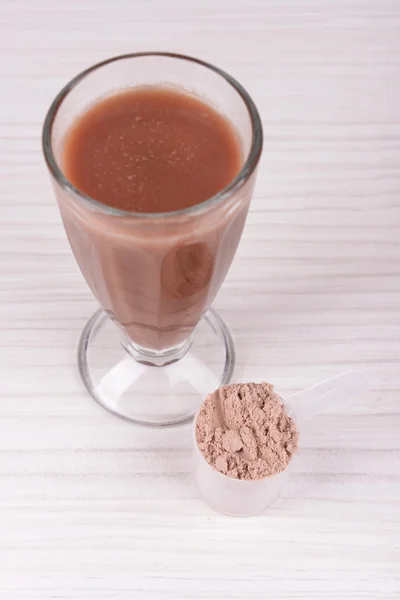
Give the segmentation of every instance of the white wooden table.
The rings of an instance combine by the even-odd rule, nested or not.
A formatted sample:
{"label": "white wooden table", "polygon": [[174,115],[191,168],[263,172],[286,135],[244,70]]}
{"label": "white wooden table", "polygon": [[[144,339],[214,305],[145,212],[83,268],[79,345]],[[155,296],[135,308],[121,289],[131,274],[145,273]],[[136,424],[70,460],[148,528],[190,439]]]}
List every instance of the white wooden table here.
{"label": "white wooden table", "polygon": [[[0,0],[0,262],[0,600],[188,600],[281,600],[394,599],[400,596],[399,552],[400,482],[400,2],[395,0],[242,0],[103,1],[97,0]],[[40,149],[41,124],[48,105],[61,86],[78,71],[107,56],[144,49],[166,49],[195,55],[218,64],[238,78],[255,98],[263,118],[266,142],[255,197],[238,255],[215,305],[233,329],[239,354],[235,380],[267,379],[288,394],[352,367],[363,369],[373,384],[370,394],[314,420],[303,437],[290,485],[276,505],[264,516],[241,520],[219,516],[196,499],[190,480],[190,427],[156,431],[137,428],[108,415],[87,396],[77,375],[75,354],[78,335],[96,305],[72,257],[54,201]]]}

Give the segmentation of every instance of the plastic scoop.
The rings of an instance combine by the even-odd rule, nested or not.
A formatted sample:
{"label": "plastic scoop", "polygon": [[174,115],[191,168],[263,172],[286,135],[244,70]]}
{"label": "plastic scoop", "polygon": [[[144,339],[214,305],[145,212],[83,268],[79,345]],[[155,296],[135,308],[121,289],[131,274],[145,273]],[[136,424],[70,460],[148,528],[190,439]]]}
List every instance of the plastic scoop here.
{"label": "plastic scoop", "polygon": [[[233,516],[248,516],[260,513],[270,506],[280,495],[287,480],[290,466],[284,471],[276,475],[258,480],[241,480],[228,477],[212,468],[201,453],[197,445],[194,426],[194,453],[193,478],[195,486],[202,500],[219,512]],[[358,371],[349,371],[308,388],[283,400],[289,414],[294,420],[299,431],[301,447],[302,433],[302,423],[331,406],[337,406],[365,393],[369,390],[369,383],[365,375]],[[197,419],[197,414],[194,423]]]}

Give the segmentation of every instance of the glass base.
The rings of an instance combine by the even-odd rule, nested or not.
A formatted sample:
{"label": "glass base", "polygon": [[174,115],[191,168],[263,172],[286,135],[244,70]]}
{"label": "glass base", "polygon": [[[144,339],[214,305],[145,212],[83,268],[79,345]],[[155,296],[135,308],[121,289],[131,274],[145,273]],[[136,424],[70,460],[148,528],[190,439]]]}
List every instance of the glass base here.
{"label": "glass base", "polygon": [[171,360],[171,354],[167,353],[169,360],[155,364],[150,364],[146,355],[141,355],[128,347],[121,333],[115,324],[100,308],[86,324],[79,340],[78,353],[78,364],[81,377],[85,386],[93,398],[105,409],[114,415],[137,424],[152,426],[165,426],[178,424],[191,420],[196,413],[202,401],[216,388],[229,382],[234,369],[235,353],[233,341],[228,328],[216,312],[210,309],[197,326],[194,332],[192,343],[179,352],[176,360]]}

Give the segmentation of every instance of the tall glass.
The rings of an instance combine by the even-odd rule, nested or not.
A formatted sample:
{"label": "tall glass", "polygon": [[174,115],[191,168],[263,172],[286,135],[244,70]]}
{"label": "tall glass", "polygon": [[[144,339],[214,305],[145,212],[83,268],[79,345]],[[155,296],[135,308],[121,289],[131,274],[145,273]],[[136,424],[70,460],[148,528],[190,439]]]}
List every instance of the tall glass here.
{"label": "tall glass", "polygon": [[[68,238],[81,271],[101,307],[85,326],[78,347],[78,364],[83,381],[91,395],[106,409],[119,416],[137,423],[159,425],[179,423],[193,417],[205,395],[229,380],[234,366],[234,346],[228,329],[210,306],[226,276],[241,237],[255,181],[256,169],[262,149],[262,128],[258,112],[249,95],[237,81],[216,67],[190,57],[164,53],[141,53],[116,57],[98,64],[81,73],[66,85],[53,101],[45,120],[43,132],[43,149]],[[109,207],[82,193],[65,177],[62,165],[63,143],[67,132],[78,116],[101,98],[126,88],[156,84],[177,88],[200,97],[229,119],[235,128],[242,147],[243,163],[239,174],[225,189],[202,203],[183,210],[165,213],[133,213]]]}

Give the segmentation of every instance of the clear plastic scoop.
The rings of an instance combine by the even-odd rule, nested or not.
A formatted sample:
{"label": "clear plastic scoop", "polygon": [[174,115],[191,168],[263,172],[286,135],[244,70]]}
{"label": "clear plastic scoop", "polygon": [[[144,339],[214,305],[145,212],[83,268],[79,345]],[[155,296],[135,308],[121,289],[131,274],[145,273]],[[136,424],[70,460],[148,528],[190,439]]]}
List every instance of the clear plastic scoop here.
{"label": "clear plastic scoop", "polygon": [[[289,469],[270,477],[259,480],[239,480],[228,477],[212,468],[202,455],[197,445],[194,426],[194,467],[193,478],[195,486],[202,500],[219,512],[234,516],[248,516],[260,513],[270,506],[280,495],[287,480]],[[349,371],[308,388],[283,400],[289,413],[295,421],[300,434],[300,447],[302,436],[302,423],[328,407],[333,405],[337,406],[365,393],[369,390],[369,382],[365,375],[358,371]]]}

